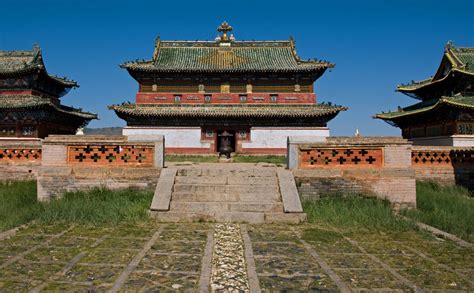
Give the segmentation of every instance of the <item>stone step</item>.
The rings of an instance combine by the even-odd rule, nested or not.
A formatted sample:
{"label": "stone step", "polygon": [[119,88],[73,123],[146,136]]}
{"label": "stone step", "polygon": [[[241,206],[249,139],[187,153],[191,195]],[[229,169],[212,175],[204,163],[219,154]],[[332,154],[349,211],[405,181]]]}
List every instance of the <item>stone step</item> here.
{"label": "stone step", "polygon": [[173,192],[172,197],[173,202],[174,201],[199,202],[207,202],[211,201],[218,202],[222,201],[227,202],[250,202],[254,201],[265,202],[281,202],[281,197],[279,193],[253,194],[255,193],[200,193],[178,192]]}
{"label": "stone step", "polygon": [[269,223],[300,223],[306,220],[306,213],[274,213],[252,212],[203,212],[199,213],[187,212],[177,212],[173,211],[163,212],[151,211],[150,215],[158,221],[161,222],[193,222],[197,221],[212,222],[230,222],[254,224]]}
{"label": "stone step", "polygon": [[272,177],[258,177],[235,175],[237,176],[219,176],[221,177],[213,176],[197,176],[193,177],[189,176],[178,176],[174,179],[176,183],[187,184],[203,184],[224,185],[228,184],[229,185],[277,185],[278,181],[276,176]]}
{"label": "stone step", "polygon": [[175,181],[176,184],[198,184],[219,185],[223,185],[227,184],[227,179],[226,177],[206,176],[193,176],[195,177],[187,176],[176,176]]}
{"label": "stone step", "polygon": [[199,176],[209,176],[213,177],[232,176],[262,177],[276,177],[276,169],[268,168],[270,169],[254,168],[241,168],[237,169],[219,168],[206,169],[196,168],[192,168],[188,169],[186,168],[178,169],[177,176],[188,176],[192,177]]}
{"label": "stone step", "polygon": [[170,206],[170,210],[174,211],[195,212],[199,213],[202,212],[223,212],[227,211],[232,212],[283,212],[283,203],[255,202],[248,202],[244,203],[240,202],[187,202],[173,201],[172,199]]}
{"label": "stone step", "polygon": [[223,193],[231,194],[240,193],[252,193],[256,195],[261,194],[270,194],[274,193],[279,194],[279,187],[276,185],[221,185],[198,184],[187,184],[175,183],[173,189],[174,192],[200,193],[212,193],[216,194]]}

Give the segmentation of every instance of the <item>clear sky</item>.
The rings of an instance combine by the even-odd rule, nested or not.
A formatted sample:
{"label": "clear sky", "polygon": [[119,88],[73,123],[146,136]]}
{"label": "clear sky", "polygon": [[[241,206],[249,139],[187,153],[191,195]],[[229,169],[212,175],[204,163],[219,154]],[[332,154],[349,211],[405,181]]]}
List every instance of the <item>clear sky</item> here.
{"label": "clear sky", "polygon": [[377,1],[305,1],[287,0],[261,1],[253,0],[215,1],[195,0],[141,1],[45,0],[39,1],[1,0],[0,50],[27,50],[36,42],[41,46],[47,69],[51,73],[79,81],[80,87],[63,98],[63,103],[98,113],[100,120],[92,122],[88,127],[124,126],[124,122],[108,109],[107,105],[134,100],[137,84],[119,64],[129,60],[151,58],[155,37],[159,34],[163,40],[213,40],[217,34],[216,28],[224,19],[234,27],[233,33],[237,40],[280,40],[295,36],[297,51],[302,59],[315,58],[331,61],[336,64],[335,69],[326,72],[314,85],[319,101],[329,101],[349,107],[349,111],[343,112],[329,123],[332,135],[352,135],[357,127],[363,135],[400,135],[399,130],[379,120],[371,119],[375,113],[411,104],[414,100],[394,91],[397,84],[426,78],[434,74],[441,59],[445,43],[450,39],[458,46],[474,46],[474,1],[381,0]]}

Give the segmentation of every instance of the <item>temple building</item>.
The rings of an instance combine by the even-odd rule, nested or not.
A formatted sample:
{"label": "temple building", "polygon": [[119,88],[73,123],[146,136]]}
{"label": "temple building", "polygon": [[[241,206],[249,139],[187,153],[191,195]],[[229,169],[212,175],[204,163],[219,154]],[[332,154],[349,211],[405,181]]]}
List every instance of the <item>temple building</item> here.
{"label": "temple building", "polygon": [[394,126],[401,128],[402,136],[410,140],[417,145],[474,146],[474,48],[460,48],[448,43],[445,48],[444,54],[439,67],[434,76],[425,80],[398,86],[396,90],[420,101],[413,105],[393,111],[379,113],[375,117],[383,120]]}
{"label": "temple building", "polygon": [[62,105],[60,99],[72,88],[79,87],[76,82],[49,74],[44,66],[41,50],[37,45],[30,51],[0,51],[0,138],[43,138],[51,134],[74,134],[78,128],[83,127],[92,119],[96,119],[98,115]]}
{"label": "temple building", "polygon": [[232,27],[225,22],[218,27],[219,36],[213,41],[163,41],[157,38],[152,58],[147,60],[127,62],[121,65],[139,84],[136,102],[110,106],[118,116],[126,121],[127,125],[123,130],[123,135],[134,136],[165,135],[167,153],[211,153],[218,152],[226,138],[234,151],[241,153],[286,153],[287,137],[309,135],[323,137],[329,136],[328,121],[347,108],[329,103],[317,104],[313,84],[326,70],[335,66],[327,61],[303,60],[296,53],[294,40],[280,41],[236,41],[231,33]]}

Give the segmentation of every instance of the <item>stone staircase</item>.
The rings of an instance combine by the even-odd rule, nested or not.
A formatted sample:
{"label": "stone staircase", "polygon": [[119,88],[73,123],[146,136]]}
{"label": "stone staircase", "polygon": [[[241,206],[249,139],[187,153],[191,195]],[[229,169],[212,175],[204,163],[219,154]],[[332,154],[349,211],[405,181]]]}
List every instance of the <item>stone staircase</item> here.
{"label": "stone staircase", "polygon": [[301,205],[294,180],[291,172],[282,168],[256,166],[252,164],[202,164],[202,165],[173,168],[164,168],[160,177],[151,207],[151,215],[160,221],[168,222],[189,221],[241,222],[250,223],[271,223],[275,222],[296,223],[304,221],[307,215],[302,212]]}

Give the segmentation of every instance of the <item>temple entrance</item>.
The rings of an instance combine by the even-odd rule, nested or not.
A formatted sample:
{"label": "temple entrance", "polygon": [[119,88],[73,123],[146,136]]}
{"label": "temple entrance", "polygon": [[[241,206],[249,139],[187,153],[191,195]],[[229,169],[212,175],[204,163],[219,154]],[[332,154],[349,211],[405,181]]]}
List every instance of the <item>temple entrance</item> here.
{"label": "temple entrance", "polygon": [[229,145],[232,149],[234,153],[236,150],[236,134],[235,130],[219,130],[217,131],[216,144],[216,152],[220,152],[219,151],[223,145],[223,142],[225,141],[224,134],[229,143]]}

